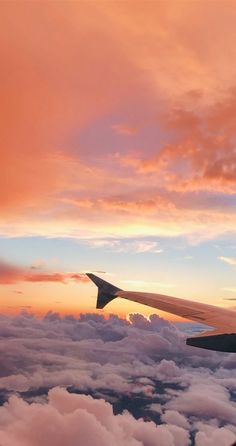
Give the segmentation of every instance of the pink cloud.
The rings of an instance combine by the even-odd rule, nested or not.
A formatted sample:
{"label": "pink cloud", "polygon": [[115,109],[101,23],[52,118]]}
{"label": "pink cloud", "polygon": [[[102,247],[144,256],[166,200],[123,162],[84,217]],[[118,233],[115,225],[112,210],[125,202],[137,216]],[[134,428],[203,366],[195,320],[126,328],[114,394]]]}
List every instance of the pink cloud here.
{"label": "pink cloud", "polygon": [[2,446],[14,446],[21,443],[27,446],[38,446],[42,444],[48,446],[54,444],[61,446],[66,445],[71,446],[75,444],[75,439],[78,446],[88,444],[109,446],[112,442],[113,446],[139,446],[148,444],[154,446],[158,440],[159,446],[187,446],[189,442],[188,434],[184,429],[173,426],[157,426],[152,422],[146,422],[139,420],[127,413],[115,416],[111,405],[103,400],[96,400],[89,396],[72,394],[61,388],[55,388],[49,391],[48,402],[28,404],[16,396],[11,397],[8,403],[0,408],[1,419],[0,438]]}
{"label": "pink cloud", "polygon": [[180,104],[162,117],[162,122],[165,128],[175,133],[175,140],[159,147],[156,153],[149,157],[146,157],[144,152],[136,157],[128,154],[121,157],[121,162],[128,166],[132,167],[140,173],[147,175],[153,174],[160,175],[162,179],[162,183],[168,190],[191,191],[217,190],[223,192],[233,193],[235,189],[236,162],[233,138],[233,129],[235,125],[236,97],[235,89],[230,89],[219,103],[210,105],[199,110],[184,110],[184,104]]}
{"label": "pink cloud", "polygon": [[[148,6],[141,2],[137,8],[125,3],[99,4],[94,8],[89,4],[32,4],[28,10],[22,3],[13,8],[11,3],[1,5],[2,75],[2,145],[1,160],[2,172],[0,176],[1,206],[0,230],[2,234],[26,235],[33,234],[83,237],[85,233],[94,233],[94,220],[97,233],[175,235],[199,232],[210,237],[209,226],[215,235],[235,229],[235,214],[222,208],[216,211],[211,203],[208,208],[195,210],[195,192],[215,192],[233,195],[235,188],[235,169],[234,136],[236,103],[234,66],[231,62],[235,54],[235,8],[230,4],[215,5],[214,14],[207,3],[197,7],[192,3],[175,4],[154,2]],[[91,130],[97,134],[89,148],[84,142]],[[99,137],[99,128],[107,125],[109,138]],[[196,37],[195,28],[204,39],[204,44]],[[118,149],[124,139],[129,141],[128,145]],[[226,37],[222,43],[221,34]]]}
{"label": "pink cloud", "polygon": [[236,419],[235,402],[233,405],[229,404],[228,395],[227,390],[216,384],[212,383],[208,386],[205,384],[197,383],[190,386],[190,388],[168,404],[168,408],[180,411],[185,414],[219,419],[224,421],[225,420],[235,425]]}
{"label": "pink cloud", "polygon": [[214,446],[215,444],[219,444],[222,446],[235,446],[235,437],[234,433],[226,428],[219,428],[212,426],[206,426],[202,425],[202,430],[196,434],[196,446]]}
{"label": "pink cloud", "polygon": [[[41,272],[37,272],[24,268],[13,265],[8,263],[4,261],[0,261],[0,284],[14,284],[20,282],[51,282],[66,283],[71,280],[76,281],[85,282],[89,281],[86,275],[81,273],[75,273]],[[19,291],[16,292],[20,293]]]}
{"label": "pink cloud", "polygon": [[126,124],[114,124],[113,126],[112,124],[112,128],[116,134],[124,135],[131,136],[136,134],[137,133],[137,129]]}

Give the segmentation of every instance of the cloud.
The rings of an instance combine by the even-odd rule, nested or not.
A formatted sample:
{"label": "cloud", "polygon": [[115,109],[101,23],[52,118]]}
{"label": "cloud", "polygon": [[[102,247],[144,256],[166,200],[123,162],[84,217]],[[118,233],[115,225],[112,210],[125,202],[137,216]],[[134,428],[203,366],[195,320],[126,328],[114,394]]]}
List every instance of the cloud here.
{"label": "cloud", "polygon": [[118,252],[132,252],[138,254],[148,252],[158,253],[162,253],[164,249],[161,249],[158,242],[144,239],[137,240],[127,239],[123,238],[123,239],[108,238],[104,239],[89,239],[85,242],[89,244],[91,247],[98,248],[103,248],[111,250]]}
{"label": "cloud", "polygon": [[171,424],[182,427],[183,428],[188,430],[190,427],[190,425],[186,417],[178,412],[179,411],[171,410],[166,410],[164,414],[162,416],[162,421],[168,423],[166,424]]}
{"label": "cloud", "polygon": [[[89,6],[61,5],[55,8],[46,5],[39,9],[33,6],[29,10],[19,6],[14,10],[10,4],[1,8],[1,37],[4,42],[3,75],[7,81],[2,92],[3,115],[1,120],[4,143],[4,149],[1,155],[1,163],[3,171],[1,178],[1,197],[2,215],[19,216],[19,210],[26,213],[29,208],[49,209],[52,203],[54,194],[63,191],[74,170],[80,166],[77,157],[63,149],[58,141],[64,141],[73,128],[81,128],[91,119],[110,110],[116,103],[121,93],[124,95],[129,89],[133,90],[128,77],[128,70],[134,71],[128,62],[123,64],[122,72],[114,69],[113,61],[122,66],[122,57],[118,48],[114,51],[116,44],[112,38],[114,45],[106,44],[110,31],[110,25],[107,29],[100,25],[102,18],[102,12]],[[46,34],[42,33],[41,26],[42,20],[45,26]],[[28,27],[28,37],[23,31]],[[100,69],[102,65],[106,67],[106,71]],[[99,53],[99,59],[93,56]],[[19,151],[22,156],[16,158]],[[10,76],[9,72],[18,74]]]}
{"label": "cloud", "polygon": [[[23,282],[51,282],[66,283],[71,280],[74,281],[87,282],[89,281],[86,275],[81,273],[72,273],[42,272],[38,272],[34,271],[34,268],[26,269],[28,268],[19,267],[1,260],[0,263],[0,284],[4,285],[7,284],[13,284]],[[14,291],[21,295],[21,291]]]}
{"label": "cloud", "polygon": [[[30,446],[37,445],[35,422],[46,424],[44,442],[56,440],[58,427],[62,439],[73,428],[63,429],[73,418],[77,427],[85,425],[83,410],[93,414],[93,418],[100,426],[96,434],[101,443],[103,436],[100,424],[106,423],[106,431],[110,432],[110,442],[117,422],[122,433],[124,425],[129,427],[129,441],[139,441],[146,446],[147,442],[155,444],[157,437],[166,444],[181,446],[184,444],[189,445],[190,434],[200,441],[207,436],[214,439],[214,430],[207,431],[207,426],[221,429],[222,442],[235,437],[235,403],[233,393],[235,386],[235,355],[206,351],[187,346],[184,341],[186,336],[173,325],[155,315],[147,319],[140,315],[131,315],[129,322],[112,315],[107,319],[97,314],[83,314],[78,318],[71,316],[60,317],[55,313],[49,313],[41,320],[25,312],[16,317],[0,316],[0,353],[3,360],[0,375],[0,400],[7,402],[0,410],[1,444],[15,446],[16,426],[21,426],[22,443],[29,441]],[[44,417],[53,416],[49,426],[56,426],[50,431]],[[85,438],[81,433],[78,440],[87,438],[84,431]],[[90,434],[93,435],[92,425],[90,420]],[[58,386],[66,388],[70,391],[56,388]],[[152,423],[139,419],[152,420]],[[66,437],[69,445],[70,437]]]}
{"label": "cloud", "polygon": [[160,282],[153,282],[142,280],[132,279],[134,280],[131,279],[127,280],[123,280],[122,283],[134,286],[143,287],[154,287],[159,288],[157,287],[166,288],[170,288],[175,287],[175,285],[170,283]]}
{"label": "cloud", "polygon": [[230,432],[227,428],[218,428],[214,422],[213,422],[209,425],[208,425],[203,422],[198,422],[197,425],[200,428],[201,432],[199,432],[196,436],[196,444],[200,446],[204,444],[206,444],[210,446],[213,446],[214,442],[218,436],[219,439],[222,440],[222,444],[226,445],[235,446],[235,441],[232,437]]}
{"label": "cloud", "polygon": [[137,129],[134,127],[130,127],[129,125],[123,124],[114,124],[113,126],[112,124],[112,129],[113,129],[115,133],[122,135],[131,136],[137,133]]}
{"label": "cloud", "polygon": [[221,289],[223,289],[223,290],[235,293],[236,292],[236,288],[234,287],[225,287]]}
{"label": "cloud", "polygon": [[230,88],[219,103],[213,104],[200,111],[196,109],[186,109],[183,103],[177,105],[162,118],[163,127],[172,132],[172,141],[159,146],[151,155],[147,156],[144,151],[132,156],[132,153],[121,156],[121,162],[131,167],[141,174],[149,177],[153,174],[158,175],[158,179],[167,190],[179,191],[181,196],[183,192],[212,191],[218,190],[219,193],[224,193],[234,194],[236,161],[234,146],[231,141],[232,137],[232,130],[235,121],[236,97],[235,89]]}
{"label": "cloud", "polygon": [[[214,14],[207,3],[198,7],[193,3],[153,3],[146,7],[141,2],[137,8],[125,3],[100,3],[94,8],[88,3],[32,5],[29,11],[24,4],[13,8],[12,3],[1,5],[1,39],[3,46],[2,64],[3,68],[1,133],[4,142],[1,155],[2,176],[0,174],[1,204],[0,233],[6,235],[32,235],[104,238],[107,234],[146,236],[151,235],[170,236],[181,235],[210,238],[235,229],[235,214],[232,204],[235,188],[235,164],[234,137],[236,104],[235,81],[235,66],[228,61],[234,60],[235,11],[232,3],[215,5]],[[193,28],[204,38],[204,44],[197,39]]]}
{"label": "cloud", "polygon": [[200,383],[192,384],[186,392],[182,392],[181,395],[171,401],[166,407],[176,410],[188,415],[215,418],[224,421],[226,420],[234,425],[236,422],[236,404],[229,404],[228,392],[216,383],[207,385],[199,382]]}
{"label": "cloud", "polygon": [[196,446],[213,446],[218,443],[222,445],[223,446],[234,446],[235,444],[235,436],[230,430],[223,428],[219,428],[208,426],[203,426],[203,430],[202,431],[197,433],[196,436]]}
{"label": "cloud", "polygon": [[227,264],[234,266],[236,266],[236,258],[230,257],[221,256],[217,258]]}
{"label": "cloud", "polygon": [[96,400],[89,396],[71,394],[60,388],[53,388],[48,395],[48,402],[29,404],[16,397],[11,397],[8,403],[0,409],[1,418],[0,439],[2,446],[21,444],[27,446],[37,446],[41,444],[48,446],[56,443],[59,446],[66,445],[71,446],[75,444],[75,438],[77,445],[91,444],[108,446],[112,443],[116,446],[139,446],[148,444],[154,446],[158,440],[159,446],[187,446],[189,442],[188,434],[184,429],[174,426],[157,426],[152,422],[146,422],[136,419],[126,412],[120,415],[114,415],[110,404],[102,400]]}

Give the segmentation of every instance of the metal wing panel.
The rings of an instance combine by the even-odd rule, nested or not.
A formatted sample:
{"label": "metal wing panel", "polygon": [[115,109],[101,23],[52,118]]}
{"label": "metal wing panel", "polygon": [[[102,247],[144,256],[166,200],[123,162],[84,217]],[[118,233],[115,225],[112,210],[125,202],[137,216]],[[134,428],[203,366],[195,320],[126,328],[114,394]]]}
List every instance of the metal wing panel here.
{"label": "metal wing panel", "polygon": [[146,293],[125,291],[121,291],[116,294],[121,297],[147,305],[175,315],[211,326],[219,329],[218,332],[231,333],[236,333],[236,311],[226,309],[203,303],[195,302],[188,300],[165,295],[150,293]]}

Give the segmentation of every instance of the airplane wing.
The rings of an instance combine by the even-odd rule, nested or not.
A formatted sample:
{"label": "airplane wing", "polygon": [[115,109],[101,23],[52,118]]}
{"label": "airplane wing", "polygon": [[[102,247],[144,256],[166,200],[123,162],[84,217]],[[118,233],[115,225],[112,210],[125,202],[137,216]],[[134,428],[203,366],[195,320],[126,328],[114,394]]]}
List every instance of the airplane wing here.
{"label": "airplane wing", "polygon": [[161,294],[130,291],[122,290],[91,273],[87,273],[87,276],[95,283],[98,288],[97,308],[102,309],[110,302],[117,297],[119,297],[143,304],[175,315],[211,326],[215,328],[215,330],[204,332],[193,337],[187,338],[186,343],[189,345],[219,351],[236,352],[236,312],[232,310],[222,308],[207,304]]}

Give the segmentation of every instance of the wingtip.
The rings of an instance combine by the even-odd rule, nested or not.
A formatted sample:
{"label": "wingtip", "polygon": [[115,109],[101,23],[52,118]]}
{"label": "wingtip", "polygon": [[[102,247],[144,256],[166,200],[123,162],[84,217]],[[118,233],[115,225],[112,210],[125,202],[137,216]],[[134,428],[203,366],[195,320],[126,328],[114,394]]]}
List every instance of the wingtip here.
{"label": "wingtip", "polygon": [[117,297],[117,293],[121,290],[113,285],[105,281],[92,273],[86,273],[86,274],[89,278],[98,288],[98,292],[96,308],[100,309],[104,308],[104,306]]}

